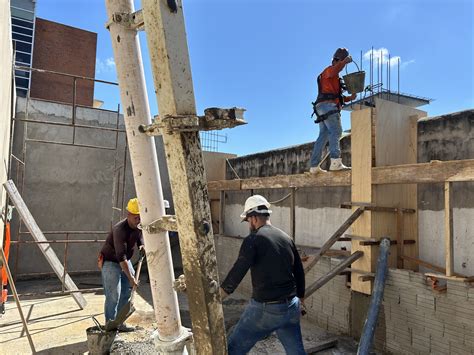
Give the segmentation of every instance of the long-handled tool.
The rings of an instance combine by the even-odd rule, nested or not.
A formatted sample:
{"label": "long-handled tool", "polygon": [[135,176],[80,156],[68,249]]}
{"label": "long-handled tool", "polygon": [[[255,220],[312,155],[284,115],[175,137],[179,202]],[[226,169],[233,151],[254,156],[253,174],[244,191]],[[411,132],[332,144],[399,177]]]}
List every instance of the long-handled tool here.
{"label": "long-handled tool", "polygon": [[135,309],[133,302],[134,295],[139,281],[139,278],[144,256],[141,256],[139,260],[135,277],[136,285],[132,289],[131,295],[129,300],[119,311],[115,319],[107,322],[105,326],[105,331],[116,330],[121,325],[134,313]]}

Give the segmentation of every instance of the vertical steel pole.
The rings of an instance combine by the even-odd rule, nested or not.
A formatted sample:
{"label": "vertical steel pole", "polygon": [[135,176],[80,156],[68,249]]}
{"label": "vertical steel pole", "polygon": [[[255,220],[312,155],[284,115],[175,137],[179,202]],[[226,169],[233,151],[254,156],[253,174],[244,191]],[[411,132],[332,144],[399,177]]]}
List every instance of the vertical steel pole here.
{"label": "vertical steel pole", "polygon": [[[107,14],[110,20],[115,14],[115,21],[109,21],[109,29],[112,41],[122,104],[133,173],[137,195],[139,201],[141,220],[142,225],[148,225],[160,218],[165,214],[162,189],[157,159],[157,155],[153,138],[140,133],[137,126],[151,124],[151,118],[145,82],[139,39],[136,30],[127,27],[120,23],[121,15],[135,12],[132,0],[106,0]],[[155,314],[160,340],[167,342],[172,342],[182,335],[182,330],[176,293],[172,287],[174,279],[170,247],[167,231],[153,234],[143,230],[149,275]]]}
{"label": "vertical steel pole", "polygon": [[[227,351],[222,305],[220,299],[216,257],[207,186],[199,136],[199,132],[183,132],[162,130],[162,136],[164,142],[176,215],[190,310],[193,328],[193,336],[197,352],[201,354],[211,355],[215,354],[224,355]],[[156,94],[161,118],[167,115],[196,115],[195,101],[182,4],[180,0],[171,2],[166,0],[142,0],[144,22],[154,79]]]}

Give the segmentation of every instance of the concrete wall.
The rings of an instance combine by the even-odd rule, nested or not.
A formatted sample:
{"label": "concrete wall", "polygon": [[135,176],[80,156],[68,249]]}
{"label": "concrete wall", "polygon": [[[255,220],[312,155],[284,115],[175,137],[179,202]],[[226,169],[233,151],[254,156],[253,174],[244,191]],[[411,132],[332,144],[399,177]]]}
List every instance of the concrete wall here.
{"label": "concrete wall", "polygon": [[[108,231],[112,223],[117,222],[123,215],[118,209],[122,209],[122,203],[135,196],[130,160],[128,154],[125,159],[125,133],[118,133],[117,149],[115,150],[116,133],[92,129],[76,128],[75,144],[94,145],[109,149],[102,149],[46,143],[38,140],[46,140],[61,143],[72,143],[73,128],[34,123],[27,123],[26,130],[25,154],[23,154],[23,145],[25,133],[25,122],[16,121],[14,140],[14,154],[25,162],[24,185],[22,189],[22,165],[14,161],[12,168],[12,175],[30,211],[43,231]],[[26,99],[18,98],[16,118],[25,118],[27,113],[28,119],[58,122],[71,122],[72,106],[32,99],[26,108]],[[16,274],[48,272],[52,271],[36,245],[22,245],[18,254],[15,247],[12,251],[12,266]],[[101,244],[70,244],[68,252],[68,269],[75,271],[88,270],[96,270],[95,257],[102,245]],[[77,124],[107,127],[116,127],[117,112],[103,110],[77,107]],[[164,195],[172,203],[168,174],[161,139],[157,138],[156,143]],[[105,235],[96,235],[70,234],[70,239],[104,239]],[[52,245],[61,261],[64,254],[63,244]],[[18,221],[15,217],[12,239],[17,239]],[[58,235],[46,235],[50,239],[66,239],[65,233]],[[119,119],[119,128],[124,128],[122,115]],[[30,239],[30,235],[22,235],[23,240]],[[125,180],[123,179],[125,161]],[[21,230],[26,231],[25,225]]]}
{"label": "concrete wall", "polygon": [[[339,203],[350,201],[350,187],[338,188],[312,188],[298,189],[296,197],[296,240],[298,244],[316,246],[320,246],[344,221],[350,214],[350,210],[340,210]],[[474,159],[474,109],[461,112],[423,119],[418,123],[418,162],[426,162],[436,160]],[[420,258],[435,265],[444,266],[444,202],[443,187],[439,184],[418,184],[419,238]],[[230,162],[241,178],[282,174],[302,173],[308,170],[312,144],[303,145],[231,159]],[[454,183],[454,195],[455,271],[463,274],[474,275],[474,208],[474,183]],[[238,216],[241,212],[245,198],[249,196],[249,192],[227,192],[225,232],[229,235],[246,235],[245,226],[239,225]],[[289,199],[280,204],[272,206],[274,213],[272,218],[279,227],[289,233]],[[283,189],[253,191],[267,196],[270,201],[275,201],[285,196],[290,191]],[[350,163],[350,138],[342,141],[343,160]],[[227,178],[234,178],[235,174],[228,167]],[[349,243],[345,244],[340,243],[336,245],[350,247]]]}
{"label": "concrete wall", "polygon": [[[75,137],[75,145],[92,145],[109,149],[103,149],[47,143],[42,141],[71,144],[74,130],[70,127],[48,125],[43,123],[27,123],[16,121],[13,153],[25,163],[25,169],[14,159],[12,167],[12,175],[30,211],[43,231],[108,231],[111,225],[122,218],[122,201],[126,204],[128,199],[135,196],[134,184],[129,156],[125,154],[125,133],[118,133],[117,148],[115,150],[117,133],[113,132],[82,128],[76,128]],[[26,117],[31,120],[66,123],[71,122],[72,106],[35,99],[28,100],[19,97],[16,116],[19,120]],[[13,248],[11,262],[14,274],[35,273],[44,273],[52,271],[37,246],[22,244],[17,255],[17,247]],[[70,244],[68,250],[68,269],[74,271],[96,270],[96,256],[102,244]],[[93,108],[78,107],[76,112],[77,124],[114,128],[117,122],[117,113]],[[208,179],[223,179],[225,175],[226,158],[236,157],[231,154],[204,152],[203,157]],[[161,137],[155,137],[160,172],[164,196],[170,203],[171,207],[168,213],[174,213],[173,203],[165,154]],[[85,234],[73,233],[68,236],[72,239],[105,239],[105,234]],[[176,267],[181,266],[179,244],[173,242],[173,259]],[[215,198],[210,201],[214,220],[217,222],[219,201]],[[54,244],[53,248],[62,261],[65,252],[63,244]],[[18,220],[15,213],[15,219],[12,227],[13,239],[17,241]],[[47,234],[48,239],[66,239],[66,234]],[[124,129],[123,118],[120,114],[119,121],[119,128]],[[30,240],[30,235],[22,235],[22,240]],[[25,127],[27,139],[24,147]],[[125,180],[123,180],[124,168],[125,162]],[[21,231],[26,231],[25,225]]]}
{"label": "concrete wall", "polygon": [[[2,214],[5,204],[6,192],[3,187],[3,184],[7,179],[7,167],[9,163],[10,133],[10,127],[12,112],[12,95],[14,91],[12,88],[12,58],[13,50],[12,46],[11,29],[10,1],[2,1],[0,4],[0,91],[0,167],[0,184],[2,184],[0,188],[0,210]],[[3,247],[3,240],[4,222],[0,218],[0,247]]]}
{"label": "concrete wall", "polygon": [[[47,70],[92,78],[95,77],[97,33],[95,33],[50,21],[36,17],[33,53],[33,67]],[[46,73],[32,72],[30,96],[36,98],[73,104],[73,78]],[[76,102],[81,105],[92,106],[94,95],[94,81],[77,80]]]}

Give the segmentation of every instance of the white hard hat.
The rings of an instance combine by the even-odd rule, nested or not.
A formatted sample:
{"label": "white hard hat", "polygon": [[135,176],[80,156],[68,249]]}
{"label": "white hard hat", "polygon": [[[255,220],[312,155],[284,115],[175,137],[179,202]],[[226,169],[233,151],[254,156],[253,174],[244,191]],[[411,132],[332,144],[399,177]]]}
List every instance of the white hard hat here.
{"label": "white hard hat", "polygon": [[165,199],[164,201],[163,199],[164,204],[164,208],[166,209],[170,208],[170,206],[169,201]]}
{"label": "white hard hat", "polygon": [[[259,195],[253,195],[246,200],[244,208],[244,212],[239,216],[245,221],[249,213],[254,212],[262,214],[271,214],[272,212],[273,211],[269,210],[270,204],[263,196]],[[264,206],[265,208],[260,207],[260,206]]]}

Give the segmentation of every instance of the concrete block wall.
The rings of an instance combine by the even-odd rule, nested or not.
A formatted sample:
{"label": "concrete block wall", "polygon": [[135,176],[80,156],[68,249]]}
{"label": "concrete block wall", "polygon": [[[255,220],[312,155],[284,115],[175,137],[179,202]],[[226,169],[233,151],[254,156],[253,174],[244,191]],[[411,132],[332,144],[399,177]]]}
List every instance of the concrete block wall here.
{"label": "concrete block wall", "polygon": [[422,274],[406,270],[390,269],[385,289],[382,309],[377,328],[375,343],[377,349],[388,353],[399,354],[474,354],[474,287],[457,281],[447,281],[447,293],[435,293]]}

